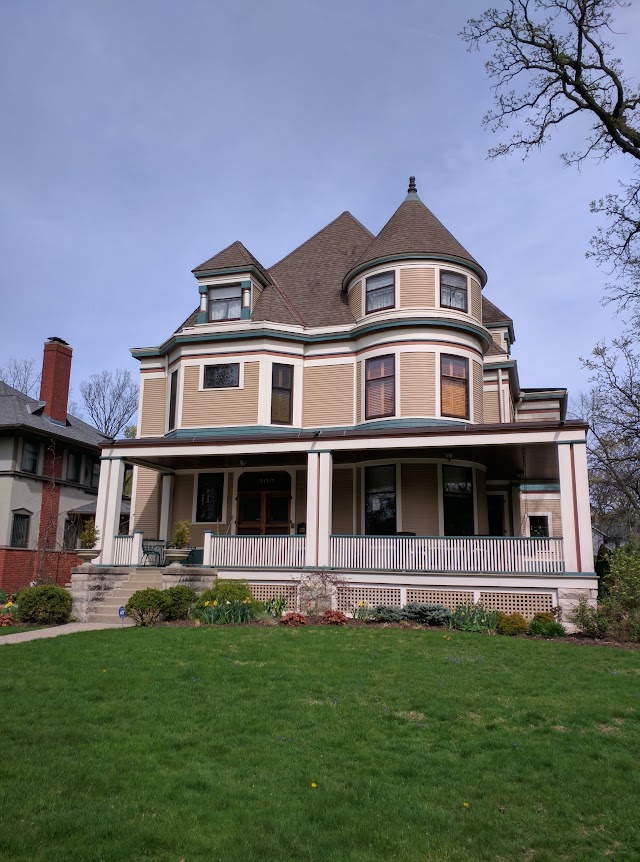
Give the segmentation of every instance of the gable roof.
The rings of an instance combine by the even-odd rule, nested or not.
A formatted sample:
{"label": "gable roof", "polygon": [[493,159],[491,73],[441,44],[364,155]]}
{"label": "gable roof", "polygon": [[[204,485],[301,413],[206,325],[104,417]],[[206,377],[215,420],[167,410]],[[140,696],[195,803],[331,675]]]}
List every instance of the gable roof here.
{"label": "gable roof", "polygon": [[66,425],[54,422],[42,413],[43,403],[32,398],[5,383],[0,380],[0,431],[19,428],[38,434],[64,438],[76,443],[99,448],[110,439],[96,429],[68,413]]}
{"label": "gable roof", "polygon": [[482,320],[484,325],[500,325],[513,326],[513,320],[494,304],[484,295],[482,297]]}
{"label": "gable roof", "polygon": [[240,241],[235,241],[220,252],[198,266],[192,271],[194,274],[210,272],[221,270],[239,270],[255,267],[263,277],[267,284],[270,280],[265,268],[262,265]]}
{"label": "gable roof", "polygon": [[412,183],[408,194],[403,202],[360,257],[355,265],[359,267],[367,263],[371,263],[379,259],[409,255],[439,256],[457,258],[472,265],[481,277],[483,284],[486,280],[486,274],[481,266],[450,232],[422,202],[415,191]]}
{"label": "gable roof", "polygon": [[307,326],[339,325],[353,323],[355,319],[342,292],[342,280],[345,274],[356,262],[370,243],[373,235],[350,212],[346,211],[268,270],[269,275],[286,295]]}

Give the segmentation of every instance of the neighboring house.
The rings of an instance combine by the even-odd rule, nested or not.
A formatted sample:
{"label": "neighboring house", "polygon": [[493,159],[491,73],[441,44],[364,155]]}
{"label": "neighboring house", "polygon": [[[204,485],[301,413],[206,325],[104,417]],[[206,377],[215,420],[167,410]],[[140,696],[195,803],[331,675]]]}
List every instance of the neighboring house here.
{"label": "neighboring house", "polygon": [[118,494],[126,464],[135,464],[132,524],[148,538],[168,539],[177,520],[187,519],[203,562],[224,577],[247,577],[260,597],[286,591],[292,604],[301,572],[331,568],[349,582],[337,595],[337,605],[346,611],[359,601],[395,605],[409,601],[456,603],[481,599],[486,606],[527,614],[595,595],[584,423],[565,419],[567,390],[521,388],[511,349],[514,339],[513,321],[482,294],[487,277],[483,268],[420,201],[412,178],[406,199],[376,237],[347,211],[269,269],[263,265],[238,241],[194,269],[200,307],[158,347],[133,349],[142,369],[138,438],[105,446],[97,514],[103,534],[102,564],[129,561],[118,533]]}
{"label": "neighboring house", "polygon": [[72,350],[62,339],[52,338],[45,343],[40,396],[38,401],[0,381],[0,589],[13,591],[37,578],[47,578],[63,583],[69,580],[71,567],[79,562],[73,551],[83,523],[95,510],[100,464],[100,449],[109,439],[94,428],[67,413]]}

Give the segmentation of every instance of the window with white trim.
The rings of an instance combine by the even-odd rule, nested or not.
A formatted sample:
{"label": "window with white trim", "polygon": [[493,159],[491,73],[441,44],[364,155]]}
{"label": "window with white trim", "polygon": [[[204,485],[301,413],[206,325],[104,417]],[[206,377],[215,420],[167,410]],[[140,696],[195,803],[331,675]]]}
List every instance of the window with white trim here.
{"label": "window with white trim", "polygon": [[241,315],[242,295],[242,289],[240,284],[226,285],[218,287],[212,286],[209,290],[209,321],[213,322],[240,319]]}
{"label": "window with white trim", "polygon": [[458,273],[442,270],[440,273],[440,303],[441,307],[449,308],[467,312],[468,308],[468,288],[467,277]]}
{"label": "window with white trim", "polygon": [[529,533],[531,537],[549,537],[550,533],[549,524],[549,517],[546,515],[529,515]]}
{"label": "window with white trim", "polygon": [[240,381],[240,367],[239,363],[231,363],[229,364],[219,364],[204,367],[203,388],[207,389],[210,388],[235,388],[239,387]]}
{"label": "window with white trim", "polygon": [[29,536],[30,514],[23,512],[14,512],[13,515],[11,537],[11,547],[18,548],[27,548]]}
{"label": "window with white trim", "polygon": [[372,276],[366,279],[366,313],[370,313],[395,307],[395,271],[391,271]]}

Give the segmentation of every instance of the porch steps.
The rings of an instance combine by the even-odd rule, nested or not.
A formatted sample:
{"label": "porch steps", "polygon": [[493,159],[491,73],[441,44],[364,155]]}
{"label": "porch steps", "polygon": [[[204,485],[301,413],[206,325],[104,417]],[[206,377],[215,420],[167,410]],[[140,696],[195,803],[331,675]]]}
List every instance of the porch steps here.
{"label": "porch steps", "polygon": [[[148,588],[162,589],[162,569],[149,566],[147,570],[136,569],[134,573],[129,575],[128,579],[120,584],[117,588],[110,592],[100,605],[98,610],[91,614],[88,621],[95,622],[119,622],[118,612],[120,607],[125,605],[135,591]],[[126,619],[124,625],[133,625],[132,620]]]}

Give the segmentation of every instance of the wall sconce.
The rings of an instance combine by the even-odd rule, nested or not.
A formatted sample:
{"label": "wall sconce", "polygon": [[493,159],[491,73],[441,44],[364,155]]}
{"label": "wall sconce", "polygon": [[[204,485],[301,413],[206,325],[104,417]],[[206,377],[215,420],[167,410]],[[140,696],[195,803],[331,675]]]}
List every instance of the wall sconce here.
{"label": "wall sconce", "polygon": [[520,470],[516,470],[515,475],[516,480],[521,482],[524,478],[524,474],[525,475],[523,470],[519,469]]}
{"label": "wall sconce", "polygon": [[240,466],[244,469],[247,466],[248,462],[246,459],[240,459],[239,462]]}
{"label": "wall sconce", "polygon": [[450,451],[445,451],[444,455],[448,462],[449,461],[450,462],[451,461],[453,457],[453,453]]}

